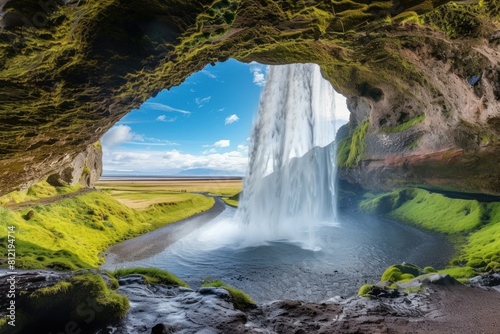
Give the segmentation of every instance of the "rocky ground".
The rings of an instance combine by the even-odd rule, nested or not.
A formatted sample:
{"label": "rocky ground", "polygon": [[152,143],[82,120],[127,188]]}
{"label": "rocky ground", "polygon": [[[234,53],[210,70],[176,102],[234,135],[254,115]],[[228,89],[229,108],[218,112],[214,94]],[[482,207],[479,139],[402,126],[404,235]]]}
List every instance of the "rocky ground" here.
{"label": "rocky ground", "polygon": [[270,333],[458,333],[498,333],[500,329],[500,319],[496,311],[500,308],[500,294],[492,289],[458,285],[434,285],[417,294],[408,294],[393,298],[367,298],[355,297],[344,299],[337,297],[321,303],[311,303],[300,301],[284,300],[265,304],[244,312],[234,309],[230,301],[230,296],[224,289],[204,288],[197,291],[183,288],[152,287],[136,282],[128,282],[118,290],[128,296],[131,301],[131,310],[122,322],[99,333]]}
{"label": "rocky ground", "polygon": [[[382,333],[500,333],[500,318],[497,313],[500,308],[500,295],[498,287],[488,287],[500,283],[500,275],[496,274],[474,279],[471,286],[461,285],[452,280],[439,280],[442,284],[431,284],[420,293],[412,294],[403,294],[395,298],[367,298],[355,297],[344,299],[337,297],[320,303],[286,300],[271,302],[243,311],[234,308],[230,294],[226,290],[217,288],[203,288],[198,290],[160,285],[146,285],[141,276],[133,275],[120,279],[120,286],[118,292],[128,297],[130,301],[130,310],[124,319],[119,322],[94,331],[95,334],[180,333],[196,333],[201,334],[232,333]],[[31,290],[43,286],[48,286],[69,275],[52,272],[39,271],[20,274],[18,284],[20,290]],[[0,284],[0,289],[4,290],[8,287]],[[0,304],[4,305],[5,300],[0,300]]]}

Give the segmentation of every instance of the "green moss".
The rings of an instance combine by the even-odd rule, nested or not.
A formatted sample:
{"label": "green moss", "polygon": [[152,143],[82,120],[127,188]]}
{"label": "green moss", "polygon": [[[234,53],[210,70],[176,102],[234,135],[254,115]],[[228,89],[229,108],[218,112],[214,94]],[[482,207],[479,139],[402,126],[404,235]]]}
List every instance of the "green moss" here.
{"label": "green moss", "polygon": [[487,206],[490,223],[485,226],[481,229],[472,233],[467,239],[465,244],[461,250],[461,254],[458,258],[459,261],[463,263],[467,263],[468,266],[490,270],[499,270],[495,263],[500,262],[500,218],[498,214],[499,212],[500,203],[491,203]]}
{"label": "green moss", "polygon": [[452,267],[441,270],[438,271],[439,274],[447,274],[455,278],[456,279],[467,279],[473,277],[477,275],[477,273],[473,268],[469,267]]}
{"label": "green moss", "polygon": [[202,287],[209,287],[222,288],[226,290],[230,293],[233,298],[234,307],[240,310],[244,310],[255,307],[255,302],[251,299],[252,298],[240,290],[236,288],[230,286],[226,284],[219,280],[213,280],[209,278],[205,278]]}
{"label": "green moss", "polygon": [[452,199],[440,194],[432,193],[422,189],[413,188],[396,190],[390,193],[383,194],[371,199],[361,201],[359,207],[363,212],[384,214],[391,218],[418,226],[427,229],[449,234],[472,230],[482,224],[485,210],[484,206],[475,200]]}
{"label": "green moss", "polygon": [[339,142],[338,146],[337,161],[337,165],[340,167],[356,167],[364,156],[364,153],[366,148],[365,137],[367,133],[369,125],[370,125],[369,120],[366,120],[358,126],[350,137],[346,138]]}
{"label": "green moss", "polygon": [[409,264],[405,264],[399,265],[393,265],[387,268],[384,272],[381,277],[381,281],[397,282],[408,281],[414,278],[419,275],[421,271],[419,267]]}
{"label": "green moss", "polygon": [[436,271],[436,269],[431,266],[425,266],[427,267],[423,267],[425,268],[423,269],[425,273],[435,273]]}
{"label": "green moss", "polygon": [[81,330],[88,331],[92,328],[98,327],[123,318],[128,310],[129,306],[127,298],[108,289],[103,279],[99,274],[89,273],[84,273],[76,275],[65,281],[58,282],[54,285],[38,289],[34,291],[26,291],[19,295],[18,302],[16,327],[13,333],[28,333],[56,331],[64,327],[70,321],[75,323]]}
{"label": "green moss", "polygon": [[450,3],[439,7],[430,13],[423,15],[422,21],[438,30],[442,31],[452,38],[469,37],[475,37],[480,33],[481,27],[481,20],[477,14],[485,14],[484,7],[477,4],[464,4]]}
{"label": "green moss", "polygon": [[425,115],[420,115],[418,116],[413,118],[403,123],[393,127],[385,127],[380,130],[388,133],[392,133],[401,132],[411,128],[417,124],[422,123],[425,119]]}
{"label": "green moss", "polygon": [[371,284],[363,284],[365,285],[361,286],[358,292],[358,296],[365,297],[369,297],[372,290],[374,286]]}
{"label": "green moss", "polygon": [[161,284],[179,286],[185,287],[189,287],[189,285],[174,275],[166,271],[155,268],[125,268],[123,269],[119,269],[113,272],[112,275],[117,278],[123,277],[134,274],[143,276],[147,284]]}

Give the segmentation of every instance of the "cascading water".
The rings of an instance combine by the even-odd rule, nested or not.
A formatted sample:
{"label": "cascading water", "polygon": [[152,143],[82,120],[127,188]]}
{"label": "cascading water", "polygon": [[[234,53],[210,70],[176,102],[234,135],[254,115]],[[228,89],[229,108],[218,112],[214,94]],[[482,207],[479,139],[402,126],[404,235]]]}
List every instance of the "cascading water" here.
{"label": "cascading water", "polygon": [[261,98],[257,120],[254,125],[250,144],[249,167],[245,180],[244,189],[240,199],[237,218],[245,224],[245,238],[248,245],[259,244],[268,241],[286,240],[298,243],[304,248],[315,249],[315,227],[322,222],[335,220],[335,151],[333,143],[335,132],[335,93],[330,83],[322,77],[319,66],[314,64],[292,64],[294,65],[273,66],[269,69],[267,83]]}

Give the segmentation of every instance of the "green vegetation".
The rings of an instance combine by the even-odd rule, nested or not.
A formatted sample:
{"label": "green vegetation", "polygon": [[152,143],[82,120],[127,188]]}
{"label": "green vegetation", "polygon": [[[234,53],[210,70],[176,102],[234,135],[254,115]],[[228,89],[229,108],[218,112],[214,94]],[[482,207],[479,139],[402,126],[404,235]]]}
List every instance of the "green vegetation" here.
{"label": "green vegetation", "polygon": [[365,285],[361,286],[358,292],[358,296],[365,297],[369,297],[372,290],[374,286],[371,284],[363,284]]}
{"label": "green vegetation", "polygon": [[477,271],[470,267],[465,266],[467,267],[449,267],[445,269],[441,270],[438,271],[439,274],[447,274],[455,278],[456,279],[467,279],[477,275]]}
{"label": "green vegetation", "polygon": [[393,265],[386,269],[382,275],[381,281],[385,281],[394,282],[410,280],[420,275],[421,269],[416,266],[409,264],[404,264],[400,265]]}
{"label": "green vegetation", "polygon": [[176,276],[166,271],[155,268],[122,268],[124,269],[119,269],[110,274],[117,278],[123,277],[134,274],[142,276],[147,284],[161,284],[179,286],[186,287],[190,286]]}
{"label": "green vegetation", "polygon": [[411,188],[406,188],[378,195],[368,195],[359,205],[360,210],[366,213],[382,214],[390,218],[423,228],[447,234],[455,238],[459,253],[451,263],[462,266],[446,270],[452,277],[468,278],[473,269],[484,271],[500,271],[500,203],[481,203],[475,200],[453,199],[440,194],[432,193],[423,189]]}
{"label": "green vegetation", "polygon": [[363,157],[366,148],[365,137],[367,133],[370,124],[368,118],[356,128],[351,136],[340,141],[338,146],[337,161],[337,165],[340,167],[356,167],[359,163]]}
{"label": "green vegetation", "polygon": [[52,197],[56,196],[63,195],[77,191],[81,189],[83,185],[79,184],[72,186],[67,186],[55,187],[44,181],[34,184],[25,190],[15,191],[1,197],[0,198],[0,205],[13,204],[29,201]]}
{"label": "green vegetation", "polygon": [[436,269],[431,266],[428,266],[424,267],[423,271],[426,273],[433,273],[437,272]]}
{"label": "green vegetation", "polygon": [[425,120],[425,116],[426,115],[422,114],[407,121],[403,123],[393,127],[385,127],[381,129],[381,131],[389,133],[393,133],[400,132],[404,131],[424,121]]}
{"label": "green vegetation", "polygon": [[367,213],[371,213],[384,214],[388,217],[427,229],[449,234],[472,230],[481,224],[484,212],[484,206],[475,200],[452,199],[440,194],[432,193],[422,189],[414,188],[406,188],[393,191],[390,193],[385,193],[374,198],[362,201],[359,206],[360,210]]}
{"label": "green vegetation", "polygon": [[213,280],[209,278],[205,278],[202,287],[211,287],[222,288],[226,290],[230,293],[233,298],[233,303],[235,307],[240,310],[244,310],[255,307],[255,302],[246,294],[240,290],[236,288],[230,286],[226,284],[219,280]]}
{"label": "green vegetation", "polygon": [[129,303],[126,297],[118,294],[107,287],[105,281],[99,274],[89,272],[77,274],[66,280],[59,282],[54,285],[31,291],[22,291],[19,295],[16,304],[16,328],[0,323],[0,333],[34,333],[56,331],[64,329],[66,324],[71,321],[77,324],[78,328],[85,332],[91,329],[120,319],[124,317],[129,308]]}
{"label": "green vegetation", "polygon": [[237,208],[239,204],[239,200],[241,192],[238,192],[238,193],[230,197],[222,197],[222,199],[226,204],[230,206],[235,207]]}
{"label": "green vegetation", "polygon": [[[3,226],[16,226],[16,250],[17,260],[16,265],[20,268],[52,268],[62,270],[73,270],[83,268],[95,268],[104,262],[100,254],[113,244],[139,235],[206,210],[212,207],[214,203],[213,198],[208,198],[202,195],[188,194],[185,200],[171,203],[156,203],[144,210],[139,211],[128,207],[119,202],[106,192],[92,192],[75,198],[62,200],[46,206],[37,205],[31,209],[25,209],[14,211],[0,208],[0,220]],[[7,227],[0,230],[0,239],[2,244],[6,244],[7,234]]]}

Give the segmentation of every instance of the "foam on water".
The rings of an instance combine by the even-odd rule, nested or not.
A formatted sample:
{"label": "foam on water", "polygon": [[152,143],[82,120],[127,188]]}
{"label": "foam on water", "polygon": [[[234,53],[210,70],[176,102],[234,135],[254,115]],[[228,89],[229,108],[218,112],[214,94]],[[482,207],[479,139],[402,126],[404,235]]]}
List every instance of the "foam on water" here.
{"label": "foam on water", "polygon": [[335,133],[335,92],[329,82],[322,77],[319,66],[314,64],[291,64],[293,65],[274,66],[270,68],[266,85],[261,98],[258,115],[254,125],[250,146],[249,165],[236,219],[244,223],[244,237],[242,246],[260,245],[270,241],[284,240],[299,244],[306,249],[317,249],[315,234],[318,224],[335,220],[335,180],[336,176],[334,139]]}

